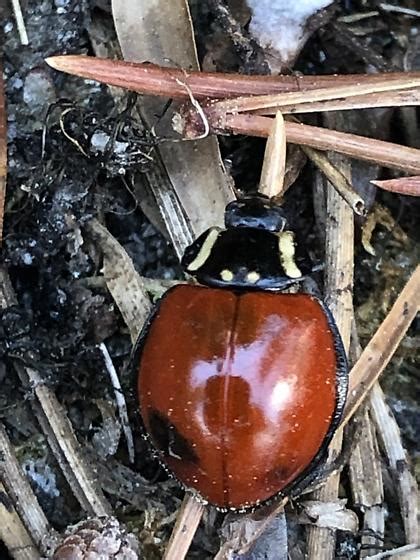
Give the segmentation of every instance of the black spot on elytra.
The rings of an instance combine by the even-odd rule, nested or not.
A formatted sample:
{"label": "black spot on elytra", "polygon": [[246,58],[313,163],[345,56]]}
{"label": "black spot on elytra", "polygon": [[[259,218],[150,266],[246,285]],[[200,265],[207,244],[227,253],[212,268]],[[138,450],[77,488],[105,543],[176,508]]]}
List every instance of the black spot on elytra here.
{"label": "black spot on elytra", "polygon": [[180,433],[175,425],[171,423],[169,419],[154,408],[150,413],[149,419],[150,435],[156,448],[166,456],[174,458],[179,458],[183,461],[198,464],[199,458],[193,448],[191,442]]}

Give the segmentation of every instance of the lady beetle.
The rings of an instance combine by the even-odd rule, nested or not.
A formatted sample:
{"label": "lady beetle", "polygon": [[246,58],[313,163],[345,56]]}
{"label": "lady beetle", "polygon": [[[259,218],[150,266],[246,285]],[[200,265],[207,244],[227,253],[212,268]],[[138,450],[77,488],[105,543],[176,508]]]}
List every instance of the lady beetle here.
{"label": "lady beetle", "polygon": [[331,314],[320,300],[306,293],[284,293],[285,289],[300,281],[311,270],[306,258],[295,254],[294,233],[285,229],[286,221],[282,209],[263,197],[255,196],[232,202],[226,208],[225,229],[212,228],[205,232],[186,250],[182,263],[187,273],[195,277],[200,284],[179,285],[169,290],[160,301],[141,335],[138,377],[138,392],[141,418],[151,443],[165,467],[186,487],[191,488],[205,500],[222,509],[242,510],[254,507],[276,496],[296,493],[308,483],[325,457],[328,445],[340,421],[347,394],[347,364],[340,336]]}

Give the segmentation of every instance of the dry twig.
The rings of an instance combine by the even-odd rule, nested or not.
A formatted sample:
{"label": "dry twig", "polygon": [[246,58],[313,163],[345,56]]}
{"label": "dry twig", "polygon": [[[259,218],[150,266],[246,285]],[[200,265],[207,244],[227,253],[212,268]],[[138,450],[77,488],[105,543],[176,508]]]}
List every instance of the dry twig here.
{"label": "dry twig", "polygon": [[[353,211],[331,184],[327,184],[326,241],[325,268],[325,300],[334,317],[342,338],[346,354],[348,354],[350,342],[351,327],[353,315],[352,288],[353,284],[354,234]],[[335,546],[335,532],[328,529],[316,527],[308,527],[308,558],[315,560],[328,560],[334,556]],[[337,500],[340,474],[334,474],[327,479],[324,486],[314,493],[313,499],[329,503]],[[329,449],[330,458],[334,458],[340,453],[342,442],[342,430],[337,430]],[[334,155],[334,163],[339,167],[340,171],[348,180],[350,175],[350,163]]]}

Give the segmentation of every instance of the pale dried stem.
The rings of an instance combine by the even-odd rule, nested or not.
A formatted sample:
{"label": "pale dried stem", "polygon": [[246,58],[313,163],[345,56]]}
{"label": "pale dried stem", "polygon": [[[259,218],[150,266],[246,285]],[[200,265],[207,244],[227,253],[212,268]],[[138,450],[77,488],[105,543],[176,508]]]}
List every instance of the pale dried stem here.
{"label": "pale dried stem", "polygon": [[286,138],[284,120],[281,113],[278,111],[274,120],[270,134],[267,140],[262,168],[259,189],[260,193],[270,198],[280,198],[283,194],[286,160]]}
{"label": "pale dried stem", "polygon": [[[371,162],[381,166],[394,168],[413,174],[420,173],[420,150],[378,140],[347,133],[286,121],[285,125],[287,142],[312,147],[323,151],[327,150],[332,151],[358,159]],[[207,115],[212,131],[216,133],[230,133],[245,134],[253,136],[267,137],[270,131],[272,123],[272,118],[249,114],[229,115],[218,121],[212,120],[212,115]]]}
{"label": "pale dried stem", "polygon": [[[354,234],[353,211],[338,193],[332,185],[327,183],[326,253],[325,258],[325,300],[334,317],[342,338],[345,351],[348,355],[353,314],[352,292],[354,259]],[[335,545],[335,531],[328,529],[316,527],[308,527],[308,558],[315,560],[329,560],[334,557]],[[320,489],[313,493],[313,499],[323,502],[332,502],[337,500],[340,474],[336,473],[329,477],[326,482]],[[340,454],[343,434],[342,430],[337,430],[329,449],[330,460]],[[332,156],[335,164],[349,181],[351,170],[349,162],[338,156]]]}
{"label": "pale dried stem", "polygon": [[382,552],[369,557],[368,560],[384,560],[388,559],[399,560],[418,560],[420,557],[420,546],[413,544],[409,544],[411,545],[406,545],[393,550]]}

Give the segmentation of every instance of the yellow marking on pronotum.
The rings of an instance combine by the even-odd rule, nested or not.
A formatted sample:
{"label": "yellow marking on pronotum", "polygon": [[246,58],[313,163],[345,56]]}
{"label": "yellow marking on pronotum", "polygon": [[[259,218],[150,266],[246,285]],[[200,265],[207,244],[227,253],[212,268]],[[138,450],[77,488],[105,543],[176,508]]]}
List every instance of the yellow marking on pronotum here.
{"label": "yellow marking on pronotum", "polygon": [[232,272],[233,271],[227,270],[229,269],[225,269],[221,271],[220,276],[222,280],[228,282],[232,280],[233,280],[234,276]]}
{"label": "yellow marking on pronotum", "polygon": [[298,278],[302,277],[302,273],[297,266],[294,260],[295,250],[294,237],[293,232],[289,231],[285,231],[278,234],[279,238],[279,255],[282,266],[287,276],[291,278]]}
{"label": "yellow marking on pronotum", "polygon": [[197,255],[193,261],[187,266],[187,271],[195,271],[201,268],[211,253],[211,252],[219,234],[222,229],[220,228],[214,227],[210,229],[208,234],[203,243]]}
{"label": "yellow marking on pronotum", "polygon": [[257,283],[261,276],[258,272],[254,271],[251,271],[247,273],[246,278],[247,281],[253,284]]}

